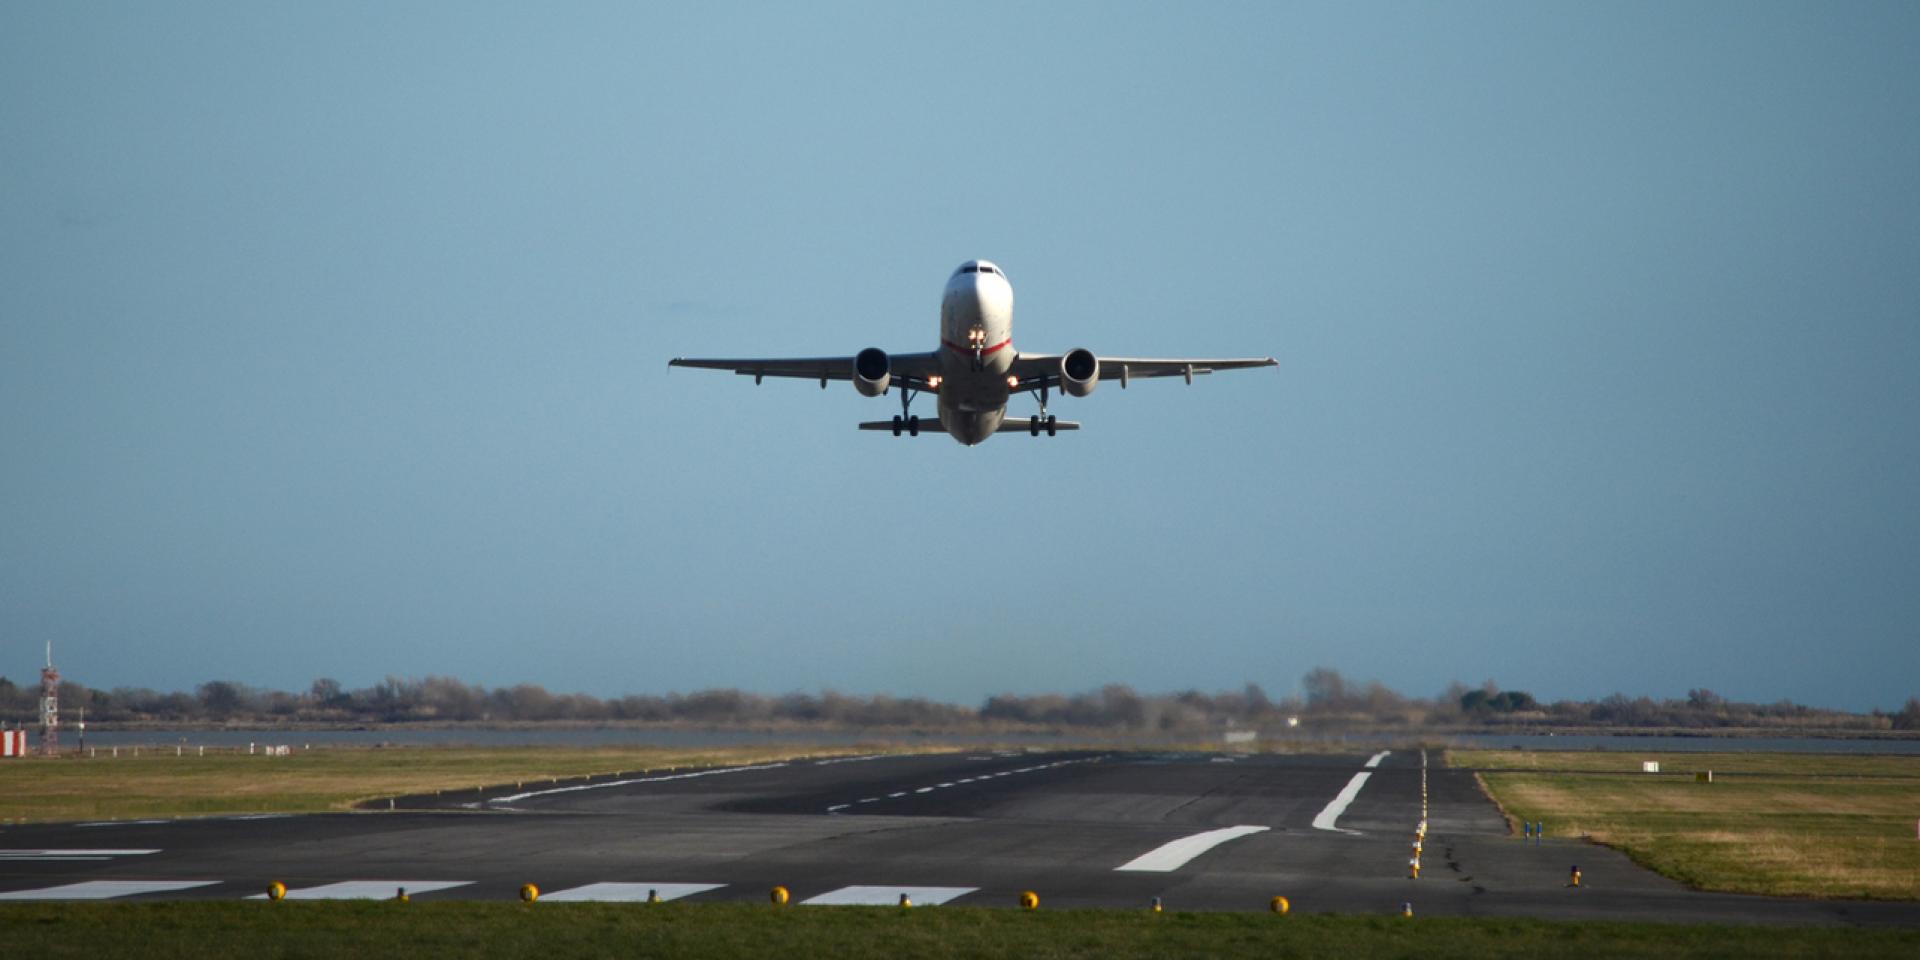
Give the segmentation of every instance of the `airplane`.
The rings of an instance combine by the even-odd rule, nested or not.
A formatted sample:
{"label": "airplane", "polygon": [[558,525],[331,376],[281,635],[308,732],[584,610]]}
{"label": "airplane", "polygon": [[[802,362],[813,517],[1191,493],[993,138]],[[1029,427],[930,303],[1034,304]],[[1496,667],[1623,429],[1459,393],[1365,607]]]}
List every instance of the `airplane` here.
{"label": "airplane", "polygon": [[[997,433],[1026,432],[1030,437],[1080,429],[1079,423],[1061,421],[1046,412],[1049,393],[1054,390],[1075,397],[1088,397],[1103,379],[1117,380],[1124,390],[1132,379],[1182,376],[1190,386],[1194,377],[1222,370],[1275,366],[1273,357],[1230,359],[1166,359],[1099,357],[1082,347],[1060,355],[1019,353],[1012,346],[1013,291],[1006,273],[989,260],[969,260],[958,267],[945,286],[940,319],[941,347],[933,352],[894,354],[870,347],[848,357],[736,359],[673,358],[668,366],[729,370],[761,383],[766,377],[818,380],[824,390],[829,381],[850,380],[860,395],[877,398],[898,387],[902,410],[889,421],[861,422],[859,430],[890,430],[894,436],[944,432],[966,446],[977,445]],[[1022,392],[1036,396],[1040,412],[1024,420],[1006,417],[1009,397]],[[920,393],[936,394],[939,416],[929,420],[910,414],[911,401]]]}

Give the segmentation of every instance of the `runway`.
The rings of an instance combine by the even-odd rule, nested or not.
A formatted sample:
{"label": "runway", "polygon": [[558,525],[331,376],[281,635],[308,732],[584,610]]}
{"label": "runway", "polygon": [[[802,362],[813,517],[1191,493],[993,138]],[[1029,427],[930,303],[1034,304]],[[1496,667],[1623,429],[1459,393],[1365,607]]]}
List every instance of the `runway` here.
{"label": "runway", "polygon": [[[1425,758],[1416,750],[1344,755],[1219,755],[1116,752],[964,753],[821,759],[695,771],[656,771],[396,800],[392,812],[0,827],[0,899],[233,899],[260,895],[273,880],[287,884],[290,898],[387,897],[403,886],[414,899],[512,900],[525,882],[539,885],[543,900],[764,900],[776,884],[790,889],[794,903],[895,903],[1015,906],[1024,890],[1038,893],[1043,908],[1145,907],[1158,896],[1169,910],[1266,910],[1271,897],[1286,896],[1294,911],[1397,915],[1408,902],[1418,914],[1742,923],[1920,925],[1920,909],[1911,904],[1787,899],[1693,892],[1642,869],[1611,850],[1551,835],[1539,845],[1512,836],[1469,772],[1429,768],[1429,827],[1420,879],[1408,877]],[[1574,865],[1583,873],[1579,888],[1567,883]]]}

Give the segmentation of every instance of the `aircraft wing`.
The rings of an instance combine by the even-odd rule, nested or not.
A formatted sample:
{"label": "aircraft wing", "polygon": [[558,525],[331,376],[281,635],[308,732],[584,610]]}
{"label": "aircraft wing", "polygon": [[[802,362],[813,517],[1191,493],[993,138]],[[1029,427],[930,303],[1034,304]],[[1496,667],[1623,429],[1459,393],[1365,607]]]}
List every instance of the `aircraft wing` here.
{"label": "aircraft wing", "polygon": [[[1116,381],[1124,388],[1132,378],[1184,377],[1190,385],[1193,377],[1223,370],[1276,366],[1278,361],[1270,357],[1259,358],[1129,358],[1098,356],[1101,382]],[[1019,391],[1059,386],[1061,355],[1022,355],[1013,360],[1012,374],[1020,378]]]}
{"label": "aircraft wing", "polygon": [[[712,359],[708,358],[673,358],[668,366],[728,370],[740,375],[754,377],[757,384],[764,377],[788,378],[819,381],[823,388],[831,380],[846,381],[851,379],[855,357],[850,356],[837,357]],[[926,389],[927,378],[938,372],[938,356],[933,353],[913,353],[909,354],[888,354],[894,382],[904,382],[915,389]]]}

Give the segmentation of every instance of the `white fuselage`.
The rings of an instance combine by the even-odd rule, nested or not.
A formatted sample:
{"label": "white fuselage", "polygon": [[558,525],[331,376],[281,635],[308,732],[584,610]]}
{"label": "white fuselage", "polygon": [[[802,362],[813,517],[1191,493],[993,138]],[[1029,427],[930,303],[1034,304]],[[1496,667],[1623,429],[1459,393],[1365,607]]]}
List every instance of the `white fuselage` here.
{"label": "white fuselage", "polygon": [[990,261],[971,261],[961,267],[947,283],[941,306],[940,335],[941,381],[937,395],[941,426],[958,441],[969,445],[978,444],[994,434],[1004,418],[1010,393],[1008,373],[1015,355],[1011,340],[1013,293],[1008,279]]}

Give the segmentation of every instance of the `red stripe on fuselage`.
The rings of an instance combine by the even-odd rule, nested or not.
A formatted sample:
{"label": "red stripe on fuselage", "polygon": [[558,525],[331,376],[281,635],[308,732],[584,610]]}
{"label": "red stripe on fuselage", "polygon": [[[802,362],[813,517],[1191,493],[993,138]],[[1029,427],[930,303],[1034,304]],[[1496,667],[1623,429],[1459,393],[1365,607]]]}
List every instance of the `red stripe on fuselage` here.
{"label": "red stripe on fuselage", "polygon": [[[973,353],[972,348],[963,346],[943,339],[942,342],[944,346],[962,355],[971,357]],[[1010,337],[997,344],[983,348],[981,352],[982,356],[990,355],[1010,345],[1011,341]]]}

